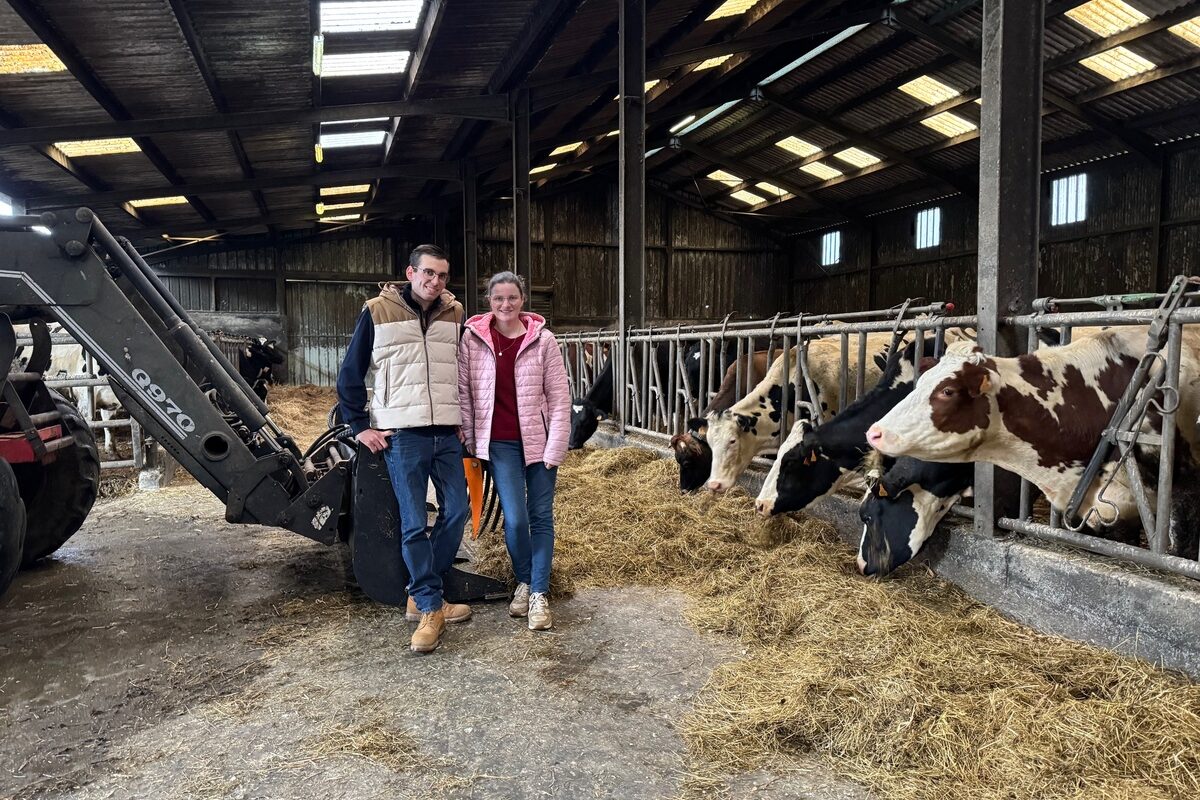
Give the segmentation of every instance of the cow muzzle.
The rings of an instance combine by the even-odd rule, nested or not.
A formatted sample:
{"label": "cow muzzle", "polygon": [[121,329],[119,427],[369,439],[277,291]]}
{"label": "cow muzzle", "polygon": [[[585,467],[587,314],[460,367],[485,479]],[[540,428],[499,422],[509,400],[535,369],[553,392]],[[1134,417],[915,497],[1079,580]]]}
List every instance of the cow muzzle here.
{"label": "cow muzzle", "polygon": [[711,480],[706,483],[706,488],[715,493],[722,493],[728,488],[724,482],[719,480]]}
{"label": "cow muzzle", "polygon": [[888,437],[886,432],[877,425],[872,425],[867,432],[866,437],[868,444],[874,448],[882,451]]}
{"label": "cow muzzle", "polygon": [[774,503],[774,499],[756,499],[755,506],[757,513],[764,517],[770,517],[773,511]]}

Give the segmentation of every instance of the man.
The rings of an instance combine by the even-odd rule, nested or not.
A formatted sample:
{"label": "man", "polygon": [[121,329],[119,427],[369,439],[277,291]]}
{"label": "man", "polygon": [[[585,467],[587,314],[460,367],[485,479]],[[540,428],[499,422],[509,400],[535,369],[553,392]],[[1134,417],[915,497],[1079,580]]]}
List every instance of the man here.
{"label": "man", "polygon": [[[406,618],[421,622],[411,638],[411,650],[428,654],[439,646],[446,623],[467,621],[471,615],[470,606],[443,602],[442,575],[451,567],[462,537],[469,508],[459,435],[460,415],[457,387],[457,348],[465,310],[445,288],[449,271],[448,257],[440,247],[426,244],[413,249],[406,272],[409,283],[384,283],[378,296],[366,301],[338,375],[337,386],[340,412],[358,441],[374,453],[383,453],[399,506],[402,555],[410,575]],[[440,512],[429,536],[425,535],[427,484],[432,478]],[[368,406],[367,388],[374,390]]]}

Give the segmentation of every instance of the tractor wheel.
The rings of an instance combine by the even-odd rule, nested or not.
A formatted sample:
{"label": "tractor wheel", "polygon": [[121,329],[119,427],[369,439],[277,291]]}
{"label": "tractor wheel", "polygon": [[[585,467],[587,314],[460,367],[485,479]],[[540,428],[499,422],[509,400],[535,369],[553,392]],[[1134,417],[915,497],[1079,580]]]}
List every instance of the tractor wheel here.
{"label": "tractor wheel", "polygon": [[6,461],[0,461],[0,597],[6,592],[20,566],[25,537],[26,521],[25,505],[20,494],[18,482],[11,466]]}
{"label": "tractor wheel", "polygon": [[89,426],[74,406],[61,395],[52,391],[55,406],[61,415],[64,432],[74,437],[75,445],[57,451],[55,460],[46,466],[22,465],[17,474],[27,514],[26,534],[22,566],[26,567],[56,551],[79,529],[96,500],[99,486],[100,465],[95,438]]}

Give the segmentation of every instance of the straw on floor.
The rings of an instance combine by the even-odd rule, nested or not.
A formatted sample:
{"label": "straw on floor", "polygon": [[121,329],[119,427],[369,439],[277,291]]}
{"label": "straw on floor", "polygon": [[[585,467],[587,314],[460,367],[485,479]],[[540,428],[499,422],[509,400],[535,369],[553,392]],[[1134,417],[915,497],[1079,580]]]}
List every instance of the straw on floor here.
{"label": "straw on floor", "polygon": [[[736,636],[748,649],[747,657],[717,669],[684,724],[695,786],[724,772],[767,766],[792,753],[820,752],[835,771],[889,798],[1169,798],[1200,792],[1200,686],[1147,664],[1032,631],[1010,621],[921,569],[907,569],[883,583],[864,579],[853,568],[853,555],[826,524],[803,516],[760,522],[751,499],[739,491],[723,498],[678,495],[676,465],[642,450],[627,448],[573,454],[558,478],[556,555],[551,592],[564,593],[579,587],[642,584],[675,588],[692,596],[688,617],[698,628]],[[504,577],[509,572],[501,534],[482,537],[479,570]]]}

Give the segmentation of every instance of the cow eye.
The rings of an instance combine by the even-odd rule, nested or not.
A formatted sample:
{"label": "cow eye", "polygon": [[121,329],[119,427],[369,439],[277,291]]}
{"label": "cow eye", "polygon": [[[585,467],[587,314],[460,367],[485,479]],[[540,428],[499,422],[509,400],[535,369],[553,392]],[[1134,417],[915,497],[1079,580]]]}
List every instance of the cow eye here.
{"label": "cow eye", "polygon": [[941,394],[944,397],[953,397],[956,393],[954,389],[950,387],[946,387],[942,389]]}

